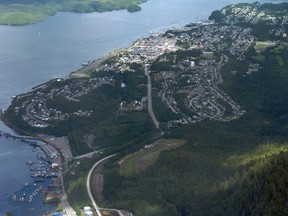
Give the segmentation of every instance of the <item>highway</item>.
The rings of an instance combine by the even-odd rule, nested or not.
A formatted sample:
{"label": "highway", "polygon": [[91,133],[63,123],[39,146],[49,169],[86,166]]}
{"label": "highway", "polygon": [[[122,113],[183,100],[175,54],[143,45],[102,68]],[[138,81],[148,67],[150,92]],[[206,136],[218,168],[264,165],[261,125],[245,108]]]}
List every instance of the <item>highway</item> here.
{"label": "highway", "polygon": [[147,86],[148,102],[148,110],[151,117],[153,121],[156,128],[159,129],[160,129],[159,124],[159,122],[156,117],[153,110],[152,105],[152,89],[151,78],[148,71],[148,67],[149,66],[145,65],[145,74],[147,77]]}
{"label": "highway", "polygon": [[102,162],[109,159],[110,158],[116,155],[117,154],[113,154],[113,155],[108,156],[104,158],[103,158],[95,163],[94,165],[90,170],[87,177],[86,185],[88,194],[94,209],[95,209],[96,212],[98,216],[102,216],[101,212],[100,212],[99,208],[96,203],[91,191],[91,186],[90,184],[91,180],[91,176],[93,172],[94,169]]}
{"label": "highway", "polygon": [[78,159],[77,160],[85,158],[90,158],[95,154],[101,153],[102,151],[103,150],[98,150],[96,151],[90,152],[85,154],[74,157],[74,159]]}

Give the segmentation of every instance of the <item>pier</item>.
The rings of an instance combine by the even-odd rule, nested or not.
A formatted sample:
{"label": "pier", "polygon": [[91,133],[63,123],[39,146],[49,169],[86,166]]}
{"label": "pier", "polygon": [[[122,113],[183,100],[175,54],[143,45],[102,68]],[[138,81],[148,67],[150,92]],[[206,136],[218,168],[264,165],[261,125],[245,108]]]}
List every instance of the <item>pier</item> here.
{"label": "pier", "polygon": [[[61,197],[63,192],[62,187],[61,177],[59,165],[57,151],[54,147],[50,145],[44,140],[24,136],[16,135],[2,131],[0,131],[0,138],[5,139],[9,139],[21,142],[25,144],[29,144],[32,148],[31,150],[35,152],[36,158],[25,162],[27,167],[27,172],[30,172],[31,182],[23,184],[24,185],[22,189],[12,194],[11,198],[13,202],[24,203],[31,203],[38,194],[41,194],[41,196],[44,200],[44,202],[57,202]],[[41,150],[41,154],[38,154],[37,150]],[[54,163],[50,162],[54,160]],[[37,142],[42,142],[42,144]]]}
{"label": "pier", "polygon": [[32,190],[30,194],[31,195],[26,194],[26,191],[21,194],[17,195],[16,194],[12,194],[12,201],[15,202],[25,202],[29,203],[33,201],[34,197],[40,192],[41,192],[43,187],[44,186],[35,184],[31,185],[28,184],[24,186],[24,190],[25,188],[28,189],[29,187],[30,191],[33,187],[34,188],[36,189]]}
{"label": "pier", "polygon": [[9,133],[2,131],[0,131],[0,137],[2,137],[11,138],[15,140],[19,140],[24,143],[26,143],[32,146],[39,146],[36,141],[39,140],[31,137],[28,137],[13,135]]}

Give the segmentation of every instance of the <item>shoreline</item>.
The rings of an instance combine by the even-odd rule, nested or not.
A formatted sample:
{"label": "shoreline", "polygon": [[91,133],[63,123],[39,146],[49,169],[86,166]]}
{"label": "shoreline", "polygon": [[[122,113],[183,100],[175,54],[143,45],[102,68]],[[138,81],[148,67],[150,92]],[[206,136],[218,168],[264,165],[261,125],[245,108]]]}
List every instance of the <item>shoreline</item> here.
{"label": "shoreline", "polygon": [[[50,3],[47,5],[43,4],[43,5],[36,1],[34,4],[16,3],[17,8],[15,11],[15,5],[11,4],[5,4],[1,3],[0,6],[2,7],[3,13],[13,16],[14,14],[18,15],[18,18],[14,19],[8,18],[8,19],[0,15],[0,25],[7,26],[19,26],[32,25],[44,21],[60,12],[75,13],[99,13],[108,12],[112,11],[125,10],[130,13],[141,11],[142,9],[141,5],[148,0],[142,0],[134,5],[133,1],[128,2],[129,5],[126,5],[125,3],[118,6],[109,6],[111,2],[107,2],[101,1],[99,6],[96,9],[91,6],[92,1],[85,3],[81,6],[89,8],[85,10],[82,10],[72,9],[73,7],[77,7],[77,4],[71,3],[67,5],[64,3]],[[131,6],[138,6],[136,9],[134,8],[131,9]],[[27,19],[27,16],[30,16],[30,19]],[[43,14],[40,17],[39,14]]]}
{"label": "shoreline", "polygon": [[[28,132],[24,130],[19,128],[8,119],[4,117],[5,109],[3,112],[0,108],[0,120],[15,133],[11,133],[0,130],[1,136],[6,136],[10,138],[20,140],[26,144],[30,145],[34,145],[38,147],[41,152],[45,155],[45,159],[43,158],[46,162],[55,163],[59,164],[61,167],[65,162],[65,158],[63,158],[62,152],[51,142],[48,139],[45,135],[41,134]],[[90,76],[92,72],[98,68],[102,63],[109,59],[114,57],[123,52],[124,52],[135,44],[135,41],[129,44],[130,45],[115,50],[110,52],[99,59],[93,60],[91,64],[87,66],[81,68],[76,71],[70,73],[68,76],[64,77],[64,79],[69,79],[86,78]],[[54,78],[40,84],[31,88],[31,91],[34,91],[41,87],[49,85],[49,83],[54,81],[59,78]],[[57,152],[58,158],[50,158],[51,150]],[[62,187],[64,188],[64,183],[62,173],[61,176]],[[44,145],[38,145],[37,142],[38,141],[45,143]],[[33,140],[35,143],[31,144]]]}
{"label": "shoreline", "polygon": [[[45,163],[46,169],[50,163],[48,160],[49,159],[45,151],[43,151],[41,142],[43,141],[30,137],[24,137],[17,135],[11,134],[0,130],[0,137],[3,147],[7,144],[12,144],[8,146],[9,152],[15,151],[18,152],[17,150],[23,151],[24,148],[27,156],[22,157],[21,155],[15,157],[15,154],[10,155],[11,159],[13,158],[14,164],[20,164],[23,168],[21,171],[21,176],[16,175],[18,182],[11,187],[11,181],[9,184],[6,177],[3,178],[4,183],[3,187],[7,182],[7,190],[4,194],[1,194],[1,198],[3,198],[3,209],[1,209],[0,214],[1,215],[8,212],[13,214],[15,213],[27,215],[27,210],[31,211],[31,214],[36,213],[34,214],[48,215],[48,213],[53,212],[58,207],[54,204],[50,205],[43,201],[41,195],[41,191],[42,187],[47,187],[50,183],[51,179],[46,177],[45,181],[35,181],[36,178],[32,178],[31,173],[31,165],[36,164]],[[30,186],[35,187],[34,192],[29,189]],[[26,197],[20,196],[26,192]],[[6,152],[6,146],[3,151]],[[9,163],[6,167],[11,166]],[[10,171],[15,172],[15,169]],[[15,176],[14,173],[10,175]],[[37,193],[35,192],[38,187]],[[2,170],[0,174],[3,174]]]}
{"label": "shoreline", "polygon": [[114,57],[122,52],[123,52],[132,47],[135,42],[132,42],[132,43],[125,47],[114,50],[103,56],[95,60],[92,60],[92,63],[87,66],[85,66],[75,71],[70,73],[67,78],[80,78],[89,77],[91,73],[99,67],[102,63],[111,58]]}
{"label": "shoreline", "polygon": [[[142,37],[130,42],[128,45],[118,49],[116,49],[110,52],[95,60],[92,60],[90,64],[70,73],[62,78],[67,79],[88,78],[90,77],[92,73],[96,72],[97,68],[98,68],[106,61],[122,53],[124,53],[128,50],[132,48],[137,42],[138,41],[146,37],[144,36]],[[62,165],[66,162],[64,157],[63,161],[63,156],[57,147],[57,146],[53,145],[53,142],[49,141],[47,138],[41,136],[41,134],[37,133],[30,133],[24,130],[20,129],[15,125],[8,119],[3,115],[4,116],[0,116],[1,121],[6,124],[6,125],[17,133],[20,133],[20,137],[24,134],[30,136],[30,137],[43,142],[52,147],[58,154],[58,161],[53,160],[49,155],[52,152],[44,146],[38,146],[45,155],[47,160],[51,162],[57,163],[61,166]],[[61,78],[54,78],[33,87],[32,86],[31,92],[36,91],[41,88],[47,86],[52,82]],[[65,193],[64,184],[64,180],[61,172],[61,179],[64,195]],[[115,155],[110,156],[111,157]],[[4,112],[5,113],[6,109]]]}

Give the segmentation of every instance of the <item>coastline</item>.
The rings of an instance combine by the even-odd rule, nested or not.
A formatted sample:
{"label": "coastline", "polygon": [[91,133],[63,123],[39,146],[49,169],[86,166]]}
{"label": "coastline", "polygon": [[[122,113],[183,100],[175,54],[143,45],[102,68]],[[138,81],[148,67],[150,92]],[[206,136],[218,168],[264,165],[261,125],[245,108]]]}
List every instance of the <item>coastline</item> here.
{"label": "coastline", "polygon": [[125,47],[114,50],[100,58],[92,61],[92,63],[87,66],[85,66],[81,68],[76,71],[70,73],[67,78],[80,78],[89,77],[91,73],[99,67],[102,63],[111,58],[114,57],[122,52],[123,52],[131,47],[132,47],[135,42],[133,42],[133,43]]}
{"label": "coastline", "polygon": [[[55,3],[42,4],[41,1],[36,1],[32,4],[27,4],[19,2],[18,3],[10,4],[0,3],[0,7],[2,12],[3,12],[0,16],[0,25],[13,26],[19,26],[30,25],[46,20],[50,17],[53,16],[59,12],[85,13],[90,13],[95,12],[99,13],[113,11],[122,10],[126,10],[131,13],[141,11],[142,9],[140,5],[148,1],[146,0],[139,0],[136,4],[132,1],[129,1],[128,4],[112,5],[113,1],[99,1],[99,4],[97,6],[93,5],[93,1],[89,1],[81,3],[80,6],[72,1],[64,3],[59,2]],[[81,9],[76,8],[81,6]]]}
{"label": "coastline", "polygon": [[[116,56],[128,50],[135,45],[135,44],[139,39],[135,41],[130,43],[129,45],[122,48],[117,49],[103,56],[102,57],[92,61],[92,63],[75,71],[70,73],[66,78],[67,79],[87,78],[88,77],[107,60]],[[9,119],[5,119],[5,123],[6,123],[12,128],[18,131],[20,130],[24,133],[43,141],[49,145],[50,145],[55,148],[60,157],[60,162],[57,163],[61,166],[64,161],[65,164],[65,160],[63,160],[62,155],[58,148],[53,145],[53,143],[47,139],[45,141],[45,138],[41,137],[41,134],[31,134],[27,132],[17,128],[13,123],[9,122]],[[53,79],[51,79],[47,81],[32,88],[32,91],[36,90],[36,89],[41,87],[44,86],[57,78]],[[49,151],[43,146],[42,145],[42,150],[45,154],[47,158],[47,159],[51,161],[49,158]],[[61,177],[62,183],[62,185],[63,189],[64,189],[64,183],[63,176]],[[63,191],[65,195],[65,190],[64,190]],[[141,39],[144,38],[143,36]]]}
{"label": "coastline", "polygon": [[[21,129],[20,129],[13,124],[7,119],[3,118],[3,112],[0,117],[0,121],[1,121],[8,127],[12,129],[13,133],[6,132],[0,130],[1,137],[5,137],[9,139],[9,138],[15,141],[19,141],[28,146],[35,149],[39,147],[39,151],[44,155],[36,159],[41,160],[48,164],[52,164],[52,163],[56,164],[60,167],[58,179],[59,177],[62,191],[64,188],[63,174],[61,170],[64,161],[64,157],[61,151],[56,144],[49,140],[48,136],[36,133],[30,133]],[[5,201],[7,204],[8,205],[6,210],[11,211],[16,211],[12,209],[25,208],[25,207],[29,210],[34,211],[34,207],[28,207],[31,206],[37,205],[43,206],[36,210],[35,210],[43,215],[51,215],[51,212],[55,212],[58,204],[62,205],[63,198],[61,198],[59,203],[56,205],[53,203],[49,204],[41,198],[40,199],[36,198],[36,204],[33,200],[29,205],[23,205],[20,201],[20,204],[8,204],[11,201]],[[18,191],[11,191],[11,195],[20,192]],[[48,177],[47,180],[43,183],[47,184],[50,180]],[[51,156],[56,153],[56,158]],[[29,178],[33,183],[33,178]],[[49,79],[48,83],[51,81]],[[26,214],[23,212],[24,216]],[[63,200],[66,201],[66,199]]]}
{"label": "coastline", "polygon": [[[50,204],[44,203],[41,196],[42,194],[42,188],[47,188],[51,182],[51,178],[46,178],[46,181],[37,181],[36,178],[32,178],[31,174],[32,164],[34,164],[33,170],[38,168],[38,164],[45,165],[48,170],[48,167],[47,156],[41,147],[42,142],[33,138],[24,137],[0,131],[1,147],[1,164],[4,160],[9,159],[9,163],[5,164],[2,164],[1,175],[3,175],[1,179],[1,184],[3,187],[1,191],[1,206],[0,215],[4,214],[9,212],[14,215],[22,215],[27,216],[32,214],[35,215],[47,215],[53,211],[57,207],[54,203]],[[19,173],[14,169],[19,167]]]}
{"label": "coastline", "polygon": [[[111,58],[114,58],[122,55],[118,55],[130,49],[134,44],[132,41],[129,45],[124,47],[125,48],[120,48],[105,54],[101,57],[95,60],[89,61],[89,65],[83,67],[73,72],[68,73],[64,75],[64,79],[73,79],[80,82],[83,80],[89,79],[90,76],[96,74],[101,65]],[[61,151],[55,143],[55,142],[49,139],[50,138],[48,134],[44,135],[44,134],[35,133],[35,130],[30,133],[20,129],[17,129],[17,121],[16,126],[11,123],[7,117],[6,120],[4,114],[3,116],[5,124],[10,125],[8,126],[17,132],[15,133],[27,134],[28,136],[35,137],[35,139],[40,140],[47,144],[39,146],[45,155],[47,160],[52,161],[52,159],[50,160],[49,156],[51,152],[46,146],[54,147],[58,155],[58,159],[60,159],[59,166],[63,165],[66,161]],[[48,80],[48,81],[34,87],[33,87],[31,91],[37,90],[39,87],[47,85],[48,86],[53,79]],[[87,190],[94,186],[88,185],[88,181],[90,184],[90,172],[95,174],[95,168],[93,172],[93,168],[97,165],[95,164],[89,173],[87,180]],[[62,185],[64,194],[63,197],[64,203],[67,202],[66,197],[64,185],[64,179],[62,173],[61,175]],[[91,201],[95,207],[95,209],[99,209],[93,199],[92,193],[90,197],[90,191],[89,196],[91,199]],[[113,157],[115,155],[112,155],[105,158],[101,159],[101,161],[109,157]],[[1,111],[2,111],[0,108],[0,119],[2,122]],[[20,134],[19,137],[23,137]],[[66,209],[65,205],[63,209]],[[119,215],[123,215],[120,212]],[[75,157],[76,160],[79,159]],[[97,198],[97,194],[94,192],[96,195]],[[76,80],[77,78],[80,80]],[[75,175],[79,178],[79,176]],[[93,175],[92,180],[93,182]],[[159,127],[159,121],[158,124]],[[70,193],[71,198],[72,197]],[[148,102],[149,104],[149,99]],[[156,125],[157,128],[157,124]]]}
{"label": "coastline", "polygon": [[[52,163],[57,163],[60,167],[66,162],[61,150],[51,141],[49,139],[48,135],[41,134],[28,132],[19,128],[6,118],[4,114],[5,110],[4,111],[0,110],[0,120],[8,127],[12,129],[16,133],[9,134],[12,138],[16,137],[20,140],[23,139],[25,143],[27,139],[28,140],[33,140],[43,142],[46,144],[44,145],[37,145],[37,146],[45,156],[45,161]],[[91,73],[99,67],[102,63],[111,58],[116,56],[120,53],[124,52],[132,46],[136,42],[132,42],[127,46],[115,50],[109,53],[98,59],[93,60],[91,64],[76,71],[70,73],[66,78],[71,79],[89,77]],[[34,91],[43,86],[49,85],[50,82],[55,80],[58,78],[54,78],[47,81],[36,86],[32,87],[31,91]],[[57,152],[58,157],[54,158],[50,158],[52,149],[52,152]],[[63,190],[64,188],[64,180],[61,171],[60,177]],[[61,201],[65,203],[67,202],[67,197],[66,199],[62,198]],[[71,209],[70,205],[67,205],[67,208]]]}
{"label": "coastline", "polygon": [[[83,67],[73,72],[72,72],[67,76],[62,79],[68,79],[87,78],[105,62],[105,61],[118,55],[125,52],[133,47],[137,41],[144,38],[146,36],[144,36],[134,41],[133,41],[128,45],[110,52],[101,57],[97,59],[92,61],[89,65]],[[58,156],[58,160],[60,159],[60,161],[55,161],[55,160],[49,158],[50,153],[48,149],[47,150],[45,146],[39,146],[46,156],[47,160],[51,162],[57,163],[61,166],[62,165],[66,162],[61,152],[57,146],[55,146],[53,142],[48,140],[48,135],[46,135],[35,133],[30,133],[21,129],[18,128],[3,115],[1,119],[1,120],[11,128],[19,133],[27,135],[44,142],[56,150],[55,152],[57,152]],[[58,79],[59,78],[55,78],[47,81],[43,83],[33,87],[32,88],[31,92],[34,91],[43,86],[49,85],[49,83]],[[65,195],[65,193],[63,176],[61,176],[63,191]],[[65,201],[66,203],[66,199],[65,197]]]}

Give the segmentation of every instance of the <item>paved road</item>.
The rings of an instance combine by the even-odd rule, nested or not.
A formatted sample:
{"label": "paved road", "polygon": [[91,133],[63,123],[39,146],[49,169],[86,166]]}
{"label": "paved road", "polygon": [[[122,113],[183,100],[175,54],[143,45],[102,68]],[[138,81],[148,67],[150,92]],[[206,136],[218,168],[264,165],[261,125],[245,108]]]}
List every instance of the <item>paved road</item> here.
{"label": "paved road", "polygon": [[32,119],[37,122],[45,125],[53,126],[53,125],[43,121],[35,117],[33,117],[35,116],[31,114],[30,111],[32,109],[33,105],[33,103],[30,103],[26,108],[26,113],[29,118]]}
{"label": "paved road", "polygon": [[98,150],[96,151],[90,152],[85,154],[74,157],[74,159],[78,159],[76,160],[80,159],[85,158],[90,158],[95,154],[101,153],[103,150]]}
{"label": "paved road", "polygon": [[64,191],[64,194],[61,199],[61,201],[63,208],[63,212],[66,213],[67,216],[77,216],[76,212],[74,210],[70,205],[68,202],[67,197],[67,196]]}
{"label": "paved road", "polygon": [[159,124],[159,122],[156,117],[153,110],[152,105],[152,89],[151,78],[148,71],[148,66],[145,66],[145,74],[147,77],[147,86],[148,102],[148,110],[151,117],[153,121],[156,128],[159,129],[160,129]]}
{"label": "paved road", "polygon": [[114,212],[118,214],[120,216],[129,216],[132,214],[128,212],[127,212],[123,214],[120,210],[116,209],[101,208],[101,210],[105,210]]}
{"label": "paved road", "polygon": [[178,113],[173,107],[167,99],[166,96],[166,92],[168,89],[168,84],[165,76],[162,74],[162,77],[164,81],[164,85],[162,97],[162,100],[166,100],[165,101],[169,107],[172,111],[173,112],[176,114],[178,114]]}
{"label": "paved road", "polygon": [[87,177],[86,185],[89,197],[92,203],[94,209],[95,209],[98,216],[102,216],[101,212],[100,212],[99,208],[96,203],[93,196],[91,191],[91,187],[90,183],[92,181],[90,180],[94,169],[102,162],[109,159],[110,158],[116,155],[117,154],[113,154],[113,155],[108,156],[104,158],[103,158],[95,163],[94,165],[90,170]]}

